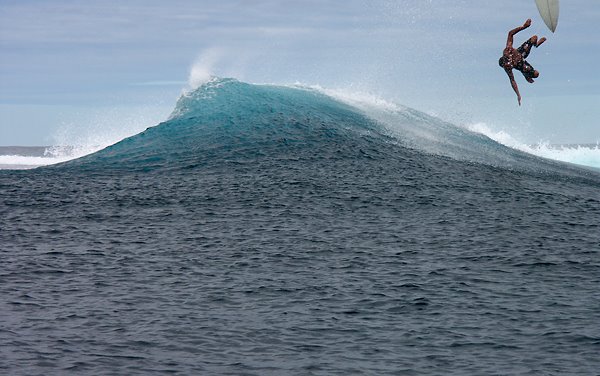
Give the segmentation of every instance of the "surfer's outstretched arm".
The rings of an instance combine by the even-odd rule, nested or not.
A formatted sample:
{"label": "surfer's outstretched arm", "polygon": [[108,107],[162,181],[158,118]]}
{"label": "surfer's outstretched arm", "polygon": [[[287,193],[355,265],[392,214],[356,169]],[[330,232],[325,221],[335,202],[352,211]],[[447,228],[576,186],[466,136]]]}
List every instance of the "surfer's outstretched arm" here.
{"label": "surfer's outstretched arm", "polygon": [[510,30],[508,34],[507,42],[506,46],[508,47],[512,47],[513,43],[513,38],[515,34],[527,28],[531,25],[531,19],[527,19],[523,25],[514,29]]}
{"label": "surfer's outstretched arm", "polygon": [[509,78],[513,89],[517,95],[519,106],[521,105],[521,98],[518,86],[513,75],[512,70],[505,70]]}

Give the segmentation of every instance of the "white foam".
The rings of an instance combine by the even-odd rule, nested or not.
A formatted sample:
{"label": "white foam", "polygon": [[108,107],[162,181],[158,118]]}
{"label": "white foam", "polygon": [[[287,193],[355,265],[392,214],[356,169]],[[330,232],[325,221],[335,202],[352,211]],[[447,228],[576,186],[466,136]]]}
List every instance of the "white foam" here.
{"label": "white foam", "polygon": [[0,169],[24,169],[31,168],[64,162],[73,158],[67,157],[35,157],[31,156],[11,155],[0,155]]}
{"label": "white foam", "polygon": [[107,142],[100,144],[95,144],[68,146],[64,146],[58,145],[47,147],[43,156],[6,155],[0,155],[0,169],[26,169],[55,164],[64,162],[90,154],[102,149],[115,142]]}
{"label": "white foam", "polygon": [[303,85],[297,82],[295,86],[316,90],[326,95],[334,98],[340,101],[361,109],[375,109],[387,111],[397,112],[405,110],[407,108],[384,99],[377,95],[372,93],[345,89],[332,89],[324,88],[319,85]]}
{"label": "white foam", "polygon": [[531,154],[545,158],[587,166],[591,167],[600,168],[600,142],[593,145],[553,145],[546,141],[541,141],[533,145],[521,142],[516,139],[506,132],[501,130],[499,131],[492,130],[489,126],[483,123],[477,123],[466,126],[471,131],[483,134],[492,139],[506,146]]}

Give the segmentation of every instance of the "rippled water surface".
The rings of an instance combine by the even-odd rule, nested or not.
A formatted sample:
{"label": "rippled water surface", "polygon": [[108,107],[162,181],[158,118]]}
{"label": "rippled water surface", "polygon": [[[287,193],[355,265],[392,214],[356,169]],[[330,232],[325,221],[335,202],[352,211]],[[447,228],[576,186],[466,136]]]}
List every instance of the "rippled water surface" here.
{"label": "rippled water surface", "polygon": [[3,296],[1,314],[2,367],[7,374],[114,373],[126,374],[176,371],[215,374],[424,374],[568,374],[592,374],[597,371],[600,342],[600,259],[600,199],[597,181],[562,181],[524,176],[483,167],[430,160],[435,171],[408,161],[384,162],[361,159],[275,165],[226,166],[214,170],[89,176],[82,174],[35,170],[0,174],[2,265],[0,290]]}

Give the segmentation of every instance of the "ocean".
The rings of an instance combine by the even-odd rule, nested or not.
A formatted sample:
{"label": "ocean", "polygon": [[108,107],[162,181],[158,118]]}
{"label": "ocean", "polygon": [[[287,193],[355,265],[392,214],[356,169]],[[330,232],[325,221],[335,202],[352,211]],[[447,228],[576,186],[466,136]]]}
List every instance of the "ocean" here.
{"label": "ocean", "polygon": [[[157,374],[232,375],[597,375],[600,368],[600,176],[598,169],[549,160],[501,144],[486,136],[402,106],[344,98],[313,88],[249,84],[231,79],[214,79],[180,98],[169,120],[94,153],[56,164],[28,170],[0,169],[0,373],[10,375],[138,375]],[[17,152],[33,158],[48,158],[43,148]],[[7,158],[5,168],[26,164]]]}

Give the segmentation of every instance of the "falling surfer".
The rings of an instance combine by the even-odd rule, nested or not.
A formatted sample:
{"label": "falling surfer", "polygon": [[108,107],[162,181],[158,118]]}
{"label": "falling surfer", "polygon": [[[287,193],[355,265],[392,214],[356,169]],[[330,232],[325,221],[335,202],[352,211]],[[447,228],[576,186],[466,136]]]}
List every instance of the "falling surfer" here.
{"label": "falling surfer", "polygon": [[525,23],[521,26],[509,31],[506,47],[503,52],[503,56],[499,60],[499,64],[506,72],[510,80],[512,87],[517,95],[519,105],[521,105],[521,96],[512,71],[514,69],[520,71],[529,83],[533,83],[535,78],[539,77],[539,72],[536,70],[525,60],[528,56],[532,47],[538,47],[547,40],[543,36],[539,41],[537,35],[532,36],[517,49],[513,48],[513,38],[515,34],[527,28],[531,25],[531,19],[527,19]]}

